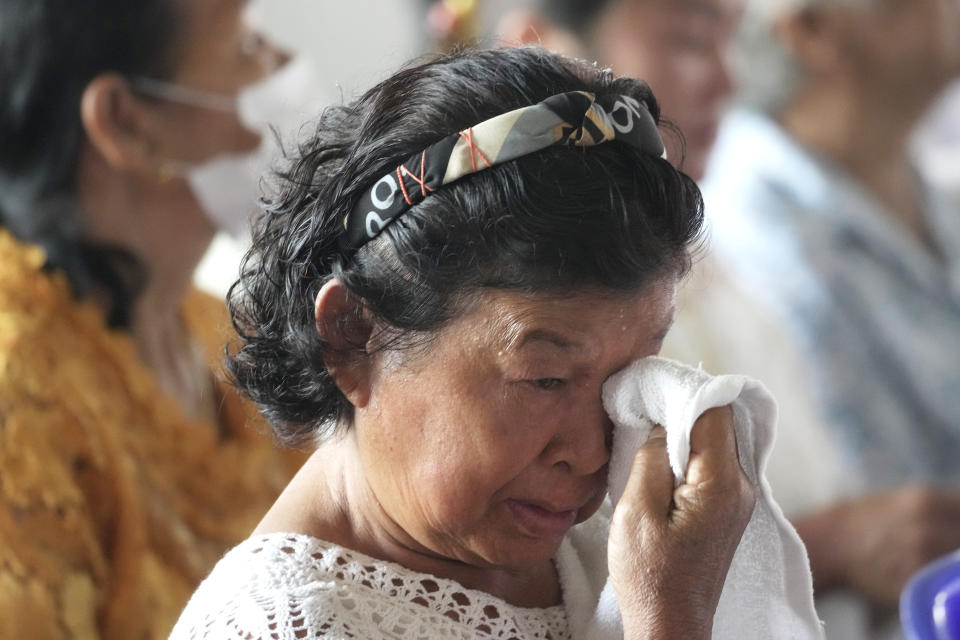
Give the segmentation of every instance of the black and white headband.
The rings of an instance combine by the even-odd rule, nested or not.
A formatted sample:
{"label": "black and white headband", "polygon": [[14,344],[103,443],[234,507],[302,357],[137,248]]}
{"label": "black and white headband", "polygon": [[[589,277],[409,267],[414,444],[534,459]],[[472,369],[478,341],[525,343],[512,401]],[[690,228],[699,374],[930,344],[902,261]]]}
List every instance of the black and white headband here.
{"label": "black and white headband", "polygon": [[664,146],[654,119],[643,102],[626,95],[596,96],[592,93],[576,91],[554,95],[537,104],[505,113],[448,136],[402,163],[364,192],[344,220],[343,248],[349,251],[358,249],[375,237],[391,222],[436,190],[465,176],[552,146],[593,146],[616,140],[625,143],[651,155],[664,157]]}

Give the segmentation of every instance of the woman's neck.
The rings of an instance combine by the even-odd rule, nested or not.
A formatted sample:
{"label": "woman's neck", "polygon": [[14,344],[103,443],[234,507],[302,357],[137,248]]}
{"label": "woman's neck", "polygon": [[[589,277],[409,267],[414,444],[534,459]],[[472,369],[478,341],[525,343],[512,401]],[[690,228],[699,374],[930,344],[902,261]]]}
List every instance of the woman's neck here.
{"label": "woman's neck", "polygon": [[489,593],[517,607],[546,607],[561,603],[559,579],[552,561],[529,571],[517,572],[505,569],[479,567],[433,552],[416,541],[386,514],[365,481],[353,442],[353,433],[349,432],[335,441],[326,443],[319,448],[297,475],[259,525],[254,533],[299,532],[354,550],[369,556],[399,564],[414,571],[456,581],[465,587]]}
{"label": "woman's neck", "polygon": [[189,280],[180,293],[158,291],[150,286],[137,299],[132,317],[130,333],[142,361],[153,374],[158,386],[163,393],[177,401],[178,405],[192,418],[216,423],[217,403],[213,381],[203,348],[188,331],[181,313],[184,295],[189,287]]}
{"label": "woman's neck", "polygon": [[97,242],[123,248],[135,255],[146,276],[145,288],[138,293],[134,303],[130,333],[144,363],[155,376],[162,391],[175,398],[193,417],[209,417],[213,402],[209,372],[183,323],[181,307],[192,286],[193,274],[213,238],[215,227],[205,218],[184,180],[161,181],[148,177],[117,174],[91,151],[84,156],[78,174],[78,198],[81,209],[85,212],[84,231],[86,237]]}
{"label": "woman's neck", "polygon": [[923,212],[923,197],[909,155],[910,134],[924,107],[871,98],[866,93],[847,86],[806,86],[776,114],[777,119],[787,132],[800,144],[842,167],[856,179],[903,225],[922,241],[929,242],[929,234]]}

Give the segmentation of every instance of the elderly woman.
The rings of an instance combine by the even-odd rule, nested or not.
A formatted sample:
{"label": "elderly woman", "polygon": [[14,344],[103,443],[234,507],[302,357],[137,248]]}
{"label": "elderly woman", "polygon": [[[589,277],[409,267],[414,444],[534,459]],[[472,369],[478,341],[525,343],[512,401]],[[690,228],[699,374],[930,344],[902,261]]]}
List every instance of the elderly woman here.
{"label": "elderly woman", "polygon": [[190,602],[171,637],[568,638],[566,608],[578,594],[560,587],[576,567],[555,561],[560,545],[585,525],[601,529],[604,558],[609,527],[609,573],[622,607],[625,638],[708,638],[724,577],[755,500],[737,462],[729,412],[705,413],[694,430],[690,481],[675,490],[661,438],[654,437],[638,452],[629,485],[611,520],[594,515],[605,499],[611,425],[600,400],[603,381],[633,360],[656,353],[671,322],[674,287],[688,265],[688,250],[701,228],[701,200],[694,184],[662,158],[657,105],[644,84],[536,48],[465,52],[405,69],[351,104],[325,110],[313,139],[305,144],[256,234],[244,273],[232,292],[232,311],[244,345],[232,358],[232,373],[289,442],[319,442],[316,452],[246,542],[225,557]]}

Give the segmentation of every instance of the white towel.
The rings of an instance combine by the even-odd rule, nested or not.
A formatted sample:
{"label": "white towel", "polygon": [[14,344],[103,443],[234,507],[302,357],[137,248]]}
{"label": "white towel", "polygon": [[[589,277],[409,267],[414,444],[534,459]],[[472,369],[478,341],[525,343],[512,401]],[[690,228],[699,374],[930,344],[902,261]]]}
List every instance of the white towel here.
{"label": "white towel", "polygon": [[[603,387],[603,403],[615,426],[609,476],[610,497],[613,505],[623,493],[634,455],[657,423],[666,428],[669,459],[678,483],[683,481],[689,456],[689,436],[695,420],[707,409],[732,404],[740,464],[757,489],[757,504],[731,564],[714,620],[713,639],[720,640],[823,639],[823,631],[813,605],[813,590],[808,558],[801,540],[774,501],[764,473],[774,437],[777,408],[774,399],[760,383],[743,376],[716,376],[666,359],[650,357],[636,362],[610,378]],[[622,626],[615,594],[606,577],[606,540],[610,504],[605,512],[572,531],[557,557],[571,629],[575,640],[622,639]]]}

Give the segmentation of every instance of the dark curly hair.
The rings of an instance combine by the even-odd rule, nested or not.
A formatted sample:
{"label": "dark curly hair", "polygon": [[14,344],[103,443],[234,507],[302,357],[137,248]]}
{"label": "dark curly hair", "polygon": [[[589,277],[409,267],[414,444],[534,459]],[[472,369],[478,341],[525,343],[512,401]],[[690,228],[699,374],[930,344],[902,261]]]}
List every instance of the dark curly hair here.
{"label": "dark curly hair", "polygon": [[400,162],[448,134],[555,94],[574,90],[628,95],[647,103],[656,121],[660,112],[648,87],[635,79],[613,77],[611,71],[532,47],[516,49],[466,50],[403,69],[349,105],[329,107],[282,177],[254,232],[253,245],[227,298],[240,339],[239,348],[227,358],[235,383],[257,402],[283,442],[293,444],[331,437],[338,424],[348,424],[353,410],[325,369],[325,346],[316,329],[313,304],[322,285],[338,277],[374,318],[398,336],[429,335],[457,313],[464,294],[486,288],[505,288],[530,292],[571,293],[584,286],[636,292],[657,277],[689,269],[691,246],[699,239],[703,222],[701,195],[694,182],[665,161],[616,142],[589,148],[550,148],[474,174],[431,194],[352,256],[339,249],[342,220],[360,194]]}

